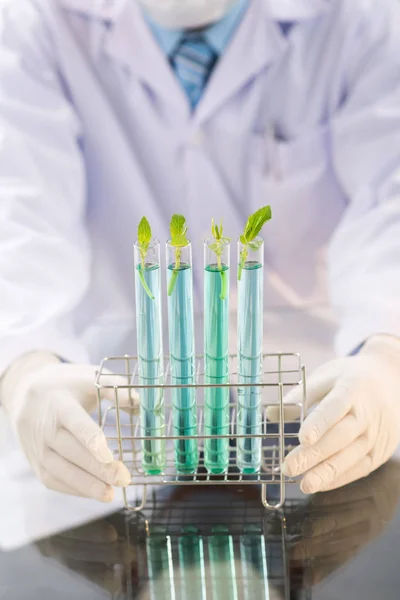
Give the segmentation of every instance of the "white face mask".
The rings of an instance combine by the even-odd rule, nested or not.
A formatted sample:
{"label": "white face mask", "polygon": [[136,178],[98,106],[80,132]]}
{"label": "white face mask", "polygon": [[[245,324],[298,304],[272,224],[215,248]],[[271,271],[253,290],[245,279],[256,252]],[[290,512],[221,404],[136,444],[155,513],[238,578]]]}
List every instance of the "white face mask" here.
{"label": "white face mask", "polygon": [[238,0],[138,0],[150,17],[157,23],[163,27],[170,29],[189,29],[201,27],[220,20]]}

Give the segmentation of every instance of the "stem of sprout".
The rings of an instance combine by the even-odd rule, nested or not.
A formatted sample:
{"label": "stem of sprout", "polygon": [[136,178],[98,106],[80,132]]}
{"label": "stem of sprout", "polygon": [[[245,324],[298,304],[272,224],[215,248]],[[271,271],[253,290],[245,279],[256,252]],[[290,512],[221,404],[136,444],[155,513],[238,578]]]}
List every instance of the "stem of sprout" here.
{"label": "stem of sprout", "polygon": [[220,298],[221,300],[225,300],[227,291],[227,277],[225,271],[221,270],[221,274],[220,272],[221,278],[221,289]]}
{"label": "stem of sprout", "polygon": [[171,296],[175,286],[179,272],[181,255],[181,250],[178,246],[175,251],[175,267],[172,273],[170,281],[168,288],[168,296]]}
{"label": "stem of sprout", "polygon": [[150,299],[154,300],[154,297],[145,280],[143,270],[144,272],[144,261],[142,261],[142,264],[138,266],[139,277],[141,281],[143,287],[146,293],[149,297]]}
{"label": "stem of sprout", "polygon": [[222,248],[218,248],[216,251],[217,259],[217,266],[221,276],[221,287],[220,300],[224,300],[226,296],[226,285],[227,283],[225,273],[223,270],[222,264],[221,257]]}
{"label": "stem of sprout", "polygon": [[242,274],[242,273],[248,254],[247,246],[244,246],[242,251],[241,252],[240,257],[240,261],[238,273],[238,279],[240,282]]}

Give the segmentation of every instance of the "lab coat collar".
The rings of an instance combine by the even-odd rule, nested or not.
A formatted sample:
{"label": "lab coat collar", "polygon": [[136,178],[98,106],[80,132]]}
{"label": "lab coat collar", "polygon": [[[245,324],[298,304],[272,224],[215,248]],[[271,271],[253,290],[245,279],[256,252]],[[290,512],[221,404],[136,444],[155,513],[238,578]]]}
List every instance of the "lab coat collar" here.
{"label": "lab coat collar", "polygon": [[130,74],[143,82],[165,101],[174,106],[182,114],[189,118],[190,114],[189,102],[183,89],[170,66],[168,59],[154,38],[153,34],[144,17],[138,3],[134,0],[125,3],[119,16],[108,30],[104,44],[104,53],[123,66]]}
{"label": "lab coat collar", "polygon": [[272,19],[267,7],[265,0],[252,0],[234,37],[217,64],[194,116],[194,120],[197,125],[201,125],[211,117],[228,99],[240,91],[250,81],[275,61],[287,46],[287,41],[278,23]]}
{"label": "lab coat collar", "polygon": [[[234,37],[219,62],[193,117],[194,123],[201,126],[221,105],[242,88],[255,76],[275,60],[286,46],[287,42],[279,25],[279,21],[297,21],[312,18],[325,9],[331,0],[252,0]],[[109,25],[104,41],[104,51],[108,56],[122,65],[134,76],[142,81],[165,101],[172,105],[189,120],[191,113],[188,99],[173,72],[166,57],[155,40],[151,31],[142,14],[137,0],[58,0],[64,7],[70,10],[107,21]]]}
{"label": "lab coat collar", "polygon": [[[231,42],[220,59],[193,117],[193,124],[202,125],[228,99],[243,87],[254,76],[273,61],[287,43],[278,24],[272,19],[267,8],[268,0],[252,0]],[[124,66],[133,76],[139,79],[166,102],[174,106],[187,122],[191,117],[190,105],[183,89],[171,68],[167,58],[157,43],[136,1],[131,0],[124,5],[116,21],[108,30],[105,42],[104,50],[107,55]]]}
{"label": "lab coat collar", "polygon": [[220,59],[194,115],[194,120],[197,125],[201,125],[231,97],[245,87],[247,83],[278,59],[288,45],[288,41],[281,26],[283,22],[295,23],[314,18],[327,9],[331,0],[252,0],[232,41]]}

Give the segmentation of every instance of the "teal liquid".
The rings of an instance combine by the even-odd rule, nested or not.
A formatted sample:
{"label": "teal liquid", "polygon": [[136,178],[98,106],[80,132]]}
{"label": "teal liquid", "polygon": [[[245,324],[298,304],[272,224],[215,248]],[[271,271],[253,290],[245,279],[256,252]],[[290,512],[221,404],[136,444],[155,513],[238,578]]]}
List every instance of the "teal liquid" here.
{"label": "teal liquid", "polygon": [[261,527],[250,525],[246,527],[245,532],[240,538],[240,546],[241,562],[243,581],[244,600],[264,599],[269,600],[269,594],[265,540]]}
{"label": "teal liquid", "polygon": [[[263,363],[262,359],[263,339],[263,269],[261,264],[247,262],[242,270],[241,279],[238,283],[238,383],[252,384],[262,382],[262,375]],[[260,435],[262,431],[262,393],[261,388],[253,387],[239,388],[238,394],[237,431],[238,435]],[[257,473],[261,466],[261,458],[262,442],[261,438],[250,439],[239,439],[237,445],[237,465],[243,473]]]}
{"label": "teal liquid", "polygon": [[[205,333],[204,345],[205,355],[205,384],[229,384],[229,269],[226,265],[221,272],[215,264],[205,267],[204,307]],[[229,387],[224,388],[205,388],[204,430],[206,435],[229,435]],[[204,439],[205,465],[208,471],[214,474],[226,473],[229,466],[229,438],[224,439]],[[221,293],[224,289],[226,298],[221,300]]]}
{"label": "teal liquid", "polygon": [[[169,264],[167,273],[168,287],[172,277],[176,278],[172,293],[168,298],[169,336],[171,372],[171,384],[176,385],[193,385],[195,381],[195,351],[194,328],[193,295],[192,270],[188,265],[183,265],[174,273],[174,266]],[[196,396],[194,388],[184,388],[182,389],[172,389],[173,421],[173,436],[197,436],[197,415]],[[194,473],[198,465],[198,446],[197,439],[175,440],[175,463],[178,473],[187,474]]]}
{"label": "teal liquid", "polygon": [[[155,298],[150,298],[143,287],[139,273],[140,265],[135,271],[136,312],[137,326],[138,368],[140,385],[161,385],[163,381],[163,358],[160,271],[159,266],[150,266],[142,271],[146,283]],[[141,436],[165,436],[164,396],[162,388],[140,389],[140,412]],[[142,441],[143,460],[141,465],[147,474],[159,474],[164,470],[166,461],[165,448],[165,440],[146,439]]]}
{"label": "teal liquid", "polygon": [[178,547],[179,557],[181,588],[179,596],[180,600],[206,600],[206,587],[204,557],[203,540],[196,527],[188,526],[183,529],[185,534],[179,537]]}
{"label": "teal liquid", "polygon": [[238,600],[237,581],[235,563],[233,540],[226,527],[222,526],[215,526],[212,531],[213,535],[208,538],[208,547],[211,577],[212,598],[221,599]]}
{"label": "teal liquid", "polygon": [[165,534],[160,527],[160,530],[151,533],[150,537],[146,537],[146,549],[148,568],[149,584],[150,596],[151,600],[174,600],[175,596],[174,575],[173,568],[171,542],[170,537]]}

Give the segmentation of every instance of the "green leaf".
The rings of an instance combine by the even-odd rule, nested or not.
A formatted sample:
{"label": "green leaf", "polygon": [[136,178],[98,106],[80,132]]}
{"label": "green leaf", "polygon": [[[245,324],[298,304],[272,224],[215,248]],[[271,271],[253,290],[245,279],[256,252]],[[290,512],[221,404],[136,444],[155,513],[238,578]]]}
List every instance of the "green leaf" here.
{"label": "green leaf", "polygon": [[188,240],[186,236],[186,233],[182,234],[178,234],[172,237],[171,240],[171,245],[175,247],[183,247],[188,245]]}
{"label": "green leaf", "polygon": [[181,247],[186,246],[190,243],[186,235],[188,229],[186,226],[186,220],[184,216],[175,213],[172,217],[170,225],[171,239],[171,245],[177,247]]}
{"label": "green leaf", "polygon": [[221,237],[221,241],[220,239],[222,245],[225,245],[223,244],[227,243],[231,242],[231,238],[225,237]]}
{"label": "green leaf", "polygon": [[211,227],[212,234],[215,239],[217,236],[216,231],[216,227],[215,223],[214,218],[212,218]]}
{"label": "green leaf", "polygon": [[263,243],[262,240],[255,240],[253,241],[248,243],[248,246],[254,251],[256,251],[260,249]]}
{"label": "green leaf", "polygon": [[209,247],[210,250],[217,253],[218,252],[220,248],[220,244],[217,242],[210,244]]}
{"label": "green leaf", "polygon": [[142,246],[147,248],[151,240],[152,236],[152,231],[149,223],[146,217],[143,217],[140,222],[138,228],[138,243]]}
{"label": "green leaf", "polygon": [[222,218],[219,226],[215,224],[215,222],[214,218],[212,218],[211,227],[212,234],[214,238],[217,242],[219,242],[223,243],[227,241],[230,241],[230,238],[224,237],[223,234],[223,223]]}
{"label": "green leaf", "polygon": [[187,228],[185,227],[186,221],[185,217],[182,215],[178,214],[174,214],[171,219],[170,227],[171,237],[173,238],[176,236],[181,235],[185,235],[187,231]]}
{"label": "green leaf", "polygon": [[241,236],[240,241],[244,244],[248,243],[254,240],[259,234],[265,223],[270,220],[272,216],[271,208],[269,205],[263,207],[257,211],[249,217],[244,230],[243,236]]}

